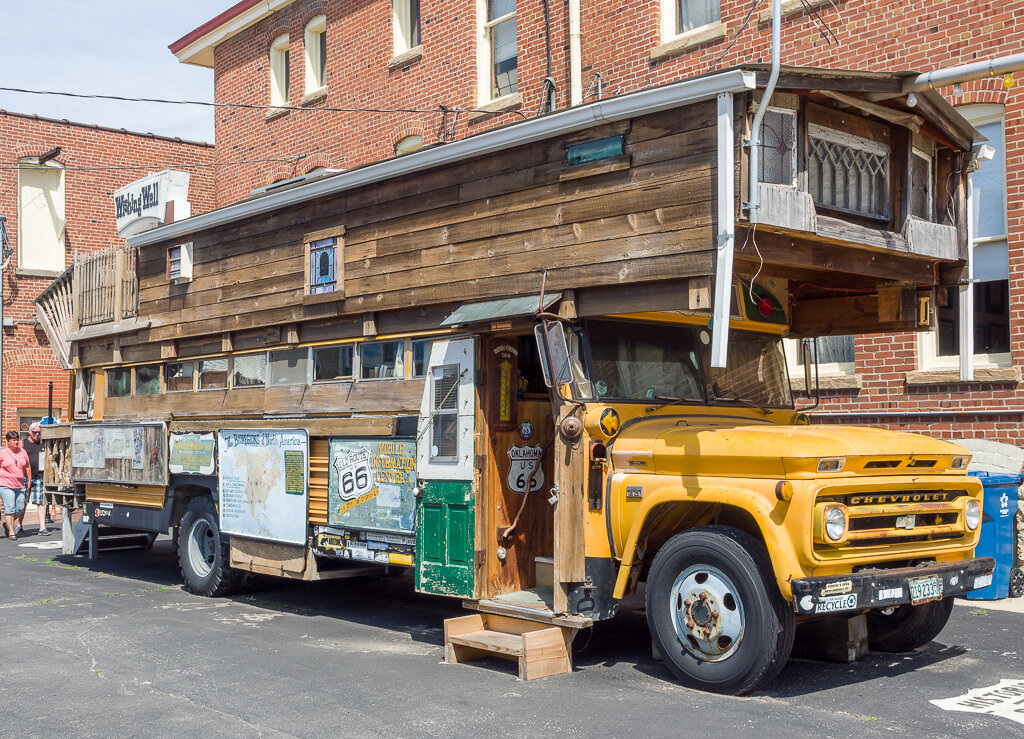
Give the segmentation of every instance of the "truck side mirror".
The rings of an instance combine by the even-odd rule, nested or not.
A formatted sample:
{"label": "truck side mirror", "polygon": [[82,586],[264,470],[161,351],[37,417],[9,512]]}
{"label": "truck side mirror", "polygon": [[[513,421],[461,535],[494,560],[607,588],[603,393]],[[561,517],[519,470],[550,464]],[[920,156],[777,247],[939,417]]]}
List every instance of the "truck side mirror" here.
{"label": "truck side mirror", "polygon": [[549,321],[535,326],[534,331],[541,362],[545,384],[549,387],[559,386],[571,383],[573,378],[569,357],[568,346],[562,324],[556,321]]}

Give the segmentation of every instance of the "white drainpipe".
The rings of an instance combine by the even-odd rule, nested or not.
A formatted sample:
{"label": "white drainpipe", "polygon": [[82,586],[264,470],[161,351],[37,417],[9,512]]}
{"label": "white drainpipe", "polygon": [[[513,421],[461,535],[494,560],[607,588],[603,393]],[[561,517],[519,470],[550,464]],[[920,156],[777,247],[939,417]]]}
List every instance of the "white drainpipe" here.
{"label": "white drainpipe", "polygon": [[582,64],[581,41],[581,19],[580,0],[568,0],[569,26],[569,54],[570,76],[570,105],[576,106],[582,103]]}
{"label": "white drainpipe", "polygon": [[778,79],[780,68],[781,0],[772,0],[772,16],[773,20],[772,35],[772,55],[770,76],[752,123],[751,138],[749,142],[749,201],[745,204],[748,209],[748,219],[751,226],[758,222],[759,197],[758,191],[759,151],[761,144],[761,123],[771,98]]}

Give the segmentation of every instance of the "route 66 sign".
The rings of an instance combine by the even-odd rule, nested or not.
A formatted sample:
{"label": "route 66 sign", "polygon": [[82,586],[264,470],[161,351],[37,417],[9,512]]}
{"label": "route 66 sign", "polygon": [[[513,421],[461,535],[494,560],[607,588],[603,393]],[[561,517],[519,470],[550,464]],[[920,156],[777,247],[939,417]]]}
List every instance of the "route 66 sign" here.
{"label": "route 66 sign", "polygon": [[544,475],[541,460],[543,449],[540,445],[530,446],[519,446],[513,445],[507,451],[510,461],[510,466],[506,481],[510,490],[522,494],[527,493],[526,486],[531,473],[535,469],[530,492],[540,489],[544,483]]}
{"label": "route 66 sign", "polygon": [[364,446],[345,455],[336,457],[333,462],[338,475],[338,493],[341,499],[347,501],[357,498],[370,490],[372,486],[372,477],[370,473],[370,450]]}

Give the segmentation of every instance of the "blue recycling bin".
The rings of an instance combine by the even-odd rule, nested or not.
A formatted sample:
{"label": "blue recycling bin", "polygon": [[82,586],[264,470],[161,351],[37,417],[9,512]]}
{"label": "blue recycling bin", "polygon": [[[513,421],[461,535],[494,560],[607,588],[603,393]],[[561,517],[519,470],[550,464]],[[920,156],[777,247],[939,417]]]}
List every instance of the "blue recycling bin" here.
{"label": "blue recycling bin", "polygon": [[971,470],[967,473],[980,479],[984,487],[981,532],[975,555],[995,558],[996,564],[992,583],[988,586],[968,593],[967,598],[978,600],[992,600],[1006,598],[1009,594],[1010,573],[1013,568],[1014,558],[1013,548],[1014,532],[1013,521],[1018,505],[1018,487],[1023,479],[1021,475],[999,474]]}

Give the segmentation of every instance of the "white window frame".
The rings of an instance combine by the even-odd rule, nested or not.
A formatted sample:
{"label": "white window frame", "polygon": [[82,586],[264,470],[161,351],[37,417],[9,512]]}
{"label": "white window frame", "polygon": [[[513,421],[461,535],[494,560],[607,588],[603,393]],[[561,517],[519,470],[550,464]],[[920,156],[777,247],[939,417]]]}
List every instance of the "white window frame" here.
{"label": "white window frame", "polygon": [[[66,197],[65,193],[66,179],[63,165],[52,159],[39,166],[37,156],[18,159],[18,273],[25,273],[58,276],[66,267]],[[30,203],[26,202],[26,191],[30,188],[38,193],[31,200],[43,199],[45,208],[51,213],[52,234],[30,235],[25,227],[31,219],[23,215]],[[40,171],[57,172],[59,181],[56,190],[43,189],[24,181],[24,173]],[[44,251],[35,240],[46,237],[45,251],[52,251],[52,261],[41,262],[31,257]],[[50,241],[51,235],[55,241]]]}
{"label": "white window frame", "polygon": [[[477,58],[478,62],[478,103],[482,106],[512,98],[518,95],[518,83],[516,92],[496,97],[492,96],[493,54],[493,49],[491,37],[491,29],[508,20],[517,18],[518,2],[516,10],[488,21],[488,0],[477,0],[478,36],[477,44],[478,48]],[[516,38],[517,56],[518,58],[518,45],[519,29],[517,24]]]}
{"label": "white window frame", "polygon": [[721,25],[721,2],[719,2],[719,18],[702,25],[681,32],[677,31],[679,19],[677,12],[677,5],[679,0],[661,0],[660,19],[660,31],[661,43],[665,43],[704,33]]}
{"label": "white window frame", "polygon": [[290,92],[289,83],[290,70],[289,47],[289,36],[285,34],[276,38],[270,45],[269,54],[269,68],[270,100],[271,106],[283,106],[288,105]]}
{"label": "white window frame", "polygon": [[[803,368],[800,362],[800,339],[787,338],[782,341],[790,377],[803,377]],[[818,362],[817,369],[819,375],[825,377],[833,377],[854,376],[856,372],[855,362]]]}
{"label": "white window frame", "polygon": [[416,44],[412,44],[412,24],[413,20],[411,10],[413,0],[392,0],[392,25],[395,57],[419,49],[422,41],[421,10],[421,3],[417,2],[417,17],[414,21],[419,28],[420,36]]}
{"label": "white window frame", "polygon": [[168,249],[168,278],[171,282],[178,283],[191,281],[193,276],[193,242],[188,242],[183,244],[173,246]]}
{"label": "white window frame", "polygon": [[304,94],[308,97],[326,91],[327,86],[326,69],[326,60],[321,58],[321,52],[320,35],[326,37],[327,23],[325,14],[313,18],[306,26],[304,32],[304,46],[305,80]]}
{"label": "white window frame", "polygon": [[[947,356],[938,356],[938,327],[933,330],[918,333],[917,352],[919,369],[924,370],[960,369],[960,353]],[[1002,146],[1004,166],[1003,173],[1004,193],[1007,185],[1006,164],[1006,124],[1005,109],[1002,105],[988,104],[961,106],[958,111],[975,127],[997,122],[1001,123]],[[974,367],[986,369],[1012,367],[1012,356],[1010,352],[1000,353],[979,353],[975,352],[973,358]],[[1009,234],[1007,218],[1009,208],[1003,205],[1004,224],[1002,236],[972,239],[969,248],[970,252],[969,261],[973,261],[973,250],[975,246],[996,241],[1008,240]],[[973,305],[971,312],[973,333]],[[961,291],[961,297],[968,292]],[[1010,297],[1011,302],[1013,298],[1012,291]]]}

